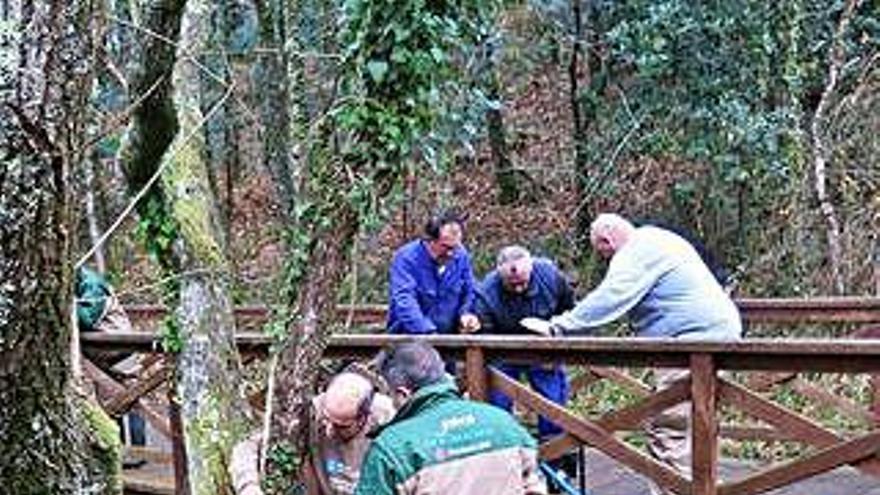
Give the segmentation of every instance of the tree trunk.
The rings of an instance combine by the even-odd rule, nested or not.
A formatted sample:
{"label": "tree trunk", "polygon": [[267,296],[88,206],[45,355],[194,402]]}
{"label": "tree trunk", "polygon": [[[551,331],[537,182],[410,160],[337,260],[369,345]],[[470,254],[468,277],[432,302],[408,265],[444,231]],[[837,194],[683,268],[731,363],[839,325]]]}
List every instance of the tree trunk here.
{"label": "tree trunk", "polygon": [[[118,431],[105,414],[76,392],[71,378],[72,288],[73,209],[77,203],[72,196],[71,170],[81,162],[87,100],[93,77],[92,42],[92,27],[86,24],[94,13],[89,2],[11,1],[0,12],[6,30],[0,36],[0,152],[0,281],[0,415],[0,475],[5,493],[27,494],[48,493],[121,493]],[[18,33],[18,38],[7,37],[6,33]]]}
{"label": "tree trunk", "polygon": [[499,204],[506,205],[515,203],[519,198],[519,189],[512,163],[510,159],[501,108],[502,96],[498,79],[498,72],[494,58],[494,51],[491,46],[487,49],[486,86],[487,95],[493,102],[494,106],[488,110],[486,115],[489,141],[495,167],[496,182],[499,190],[498,197]]}
{"label": "tree trunk", "polygon": [[[589,226],[592,219],[589,209],[586,204],[588,193],[590,173],[586,152],[586,124],[582,109],[580,96],[579,77],[581,59],[584,55],[583,48],[583,25],[582,0],[571,0],[573,27],[573,39],[568,69],[569,85],[569,94],[573,124],[573,142],[575,151],[574,165],[580,201],[576,221],[576,230],[578,238],[587,239],[589,235]],[[589,60],[589,52],[585,55]]]}
{"label": "tree trunk", "polygon": [[261,51],[254,77],[255,86],[261,88],[257,93],[262,124],[264,148],[264,164],[272,177],[279,203],[288,217],[292,215],[295,202],[295,189],[291,161],[290,126],[288,88],[288,61],[284,47],[286,37],[285,26],[285,3],[281,0],[265,0],[258,3],[258,15],[261,37]]}
{"label": "tree trunk", "polygon": [[833,101],[837,96],[840,73],[846,60],[846,37],[848,28],[854,13],[864,0],[848,0],[837,24],[828,57],[828,74],[819,104],[812,119],[811,129],[813,149],[813,163],[816,197],[819,202],[820,211],[827,224],[826,233],[827,253],[833,288],[837,294],[843,294],[845,289],[842,267],[842,250],[840,236],[840,225],[834,204],[827,190],[827,171],[828,159],[831,154],[827,142],[826,135],[828,128],[828,113]]}
{"label": "tree trunk", "polygon": [[240,362],[234,341],[235,325],[229,293],[232,278],[227,257],[223,225],[216,197],[212,193],[208,177],[209,166],[203,126],[210,114],[201,115],[200,104],[199,64],[188,55],[207,49],[210,30],[209,23],[215,4],[207,0],[190,0],[186,5],[181,25],[177,58],[173,71],[174,103],[179,129],[162,161],[162,184],[169,211],[177,226],[179,237],[174,249],[176,263],[181,269],[179,303],[176,313],[176,323],[181,349],[177,357],[177,390],[186,448],[189,490],[193,495],[230,493],[229,477],[226,468],[233,447],[246,430],[243,402],[240,396]]}

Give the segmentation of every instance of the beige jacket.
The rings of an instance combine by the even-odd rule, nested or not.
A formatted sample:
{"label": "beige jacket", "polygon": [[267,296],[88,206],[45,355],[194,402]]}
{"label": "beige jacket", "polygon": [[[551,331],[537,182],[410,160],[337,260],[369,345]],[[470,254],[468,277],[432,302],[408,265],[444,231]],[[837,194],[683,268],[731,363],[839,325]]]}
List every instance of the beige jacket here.
{"label": "beige jacket", "polygon": [[[313,398],[312,417],[310,431],[308,465],[303,475],[307,483],[309,495],[350,495],[357,484],[361,465],[370,443],[367,433],[378,426],[387,422],[394,416],[394,408],[390,398],[377,392],[372,401],[370,415],[364,427],[356,437],[346,441],[335,438],[332,434],[328,435],[327,420],[318,412],[324,409],[318,406],[323,399],[323,393]],[[248,438],[236,445],[233,450],[230,471],[236,495],[263,495],[259,488],[260,476],[259,470],[262,441],[260,432],[254,432]]]}

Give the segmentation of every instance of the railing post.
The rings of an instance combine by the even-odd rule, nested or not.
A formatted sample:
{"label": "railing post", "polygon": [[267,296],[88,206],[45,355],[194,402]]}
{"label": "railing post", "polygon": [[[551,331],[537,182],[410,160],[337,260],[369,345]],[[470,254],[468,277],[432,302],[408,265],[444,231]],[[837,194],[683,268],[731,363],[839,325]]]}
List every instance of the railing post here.
{"label": "railing post", "polygon": [[[871,410],[873,417],[873,427],[880,430],[880,372],[873,372],[870,377],[870,383],[872,392],[871,401]],[[880,236],[875,241],[872,259],[873,265],[873,275],[875,287],[875,295],[880,298]]]}
{"label": "railing post", "polygon": [[474,400],[485,401],[488,399],[488,384],[484,353],[482,348],[477,346],[471,346],[466,349],[465,366],[467,389],[470,399]]}
{"label": "railing post", "polygon": [[870,385],[872,393],[871,398],[872,396],[871,410],[873,422],[873,427],[876,429],[880,429],[880,373],[875,372],[870,377]]}
{"label": "railing post", "polygon": [[717,387],[715,363],[711,354],[691,354],[690,359],[691,385],[692,397],[692,412],[691,416],[692,426],[692,495],[717,495],[718,463],[718,427],[716,411],[716,397]]}
{"label": "railing post", "polygon": [[[168,402],[169,420],[172,434],[171,438],[175,487],[175,494],[180,495],[189,495],[190,491],[188,481],[188,463],[183,431],[182,419],[181,415],[180,406],[176,396],[176,382],[177,380],[176,367],[169,382],[167,396]],[[169,356],[168,362],[172,362]]]}

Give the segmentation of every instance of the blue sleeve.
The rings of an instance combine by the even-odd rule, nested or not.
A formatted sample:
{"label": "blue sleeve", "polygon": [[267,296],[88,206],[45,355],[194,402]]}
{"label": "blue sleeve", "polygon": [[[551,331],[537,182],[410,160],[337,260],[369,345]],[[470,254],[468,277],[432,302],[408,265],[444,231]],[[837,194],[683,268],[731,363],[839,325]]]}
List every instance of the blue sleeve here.
{"label": "blue sleeve", "polygon": [[400,323],[404,333],[416,333],[421,334],[435,332],[437,327],[431,320],[424,315],[418,302],[417,293],[418,282],[414,276],[410,261],[402,253],[394,258],[390,271],[390,304],[394,306],[395,316]]}
{"label": "blue sleeve", "polygon": [[476,297],[475,290],[475,281],[471,261],[469,254],[465,253],[464,257],[463,278],[462,282],[463,288],[458,315],[459,317],[468,313],[474,313],[475,301]]}
{"label": "blue sleeve", "polygon": [[557,303],[556,312],[557,314],[574,308],[575,304],[575,296],[570,282],[567,276],[562,271],[555,267],[556,282],[557,284],[557,295],[556,299]]}
{"label": "blue sleeve", "polygon": [[489,292],[489,285],[487,281],[489,277],[487,277],[476,290],[475,298],[474,311],[481,323],[480,333],[491,333],[496,327],[493,307]]}
{"label": "blue sleeve", "polygon": [[393,463],[388,457],[382,448],[374,443],[368,451],[360,471],[360,475],[359,480],[353,495],[396,495],[398,486],[402,484],[398,470],[394,469]]}

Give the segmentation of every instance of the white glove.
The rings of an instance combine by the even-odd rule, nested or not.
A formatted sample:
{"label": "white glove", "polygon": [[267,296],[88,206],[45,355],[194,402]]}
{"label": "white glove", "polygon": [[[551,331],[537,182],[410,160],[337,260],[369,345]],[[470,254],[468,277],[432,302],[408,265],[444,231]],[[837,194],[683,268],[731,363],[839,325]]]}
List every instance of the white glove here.
{"label": "white glove", "polygon": [[540,335],[547,336],[552,336],[552,327],[549,321],[534,317],[527,317],[520,320],[520,325],[529,330]]}

